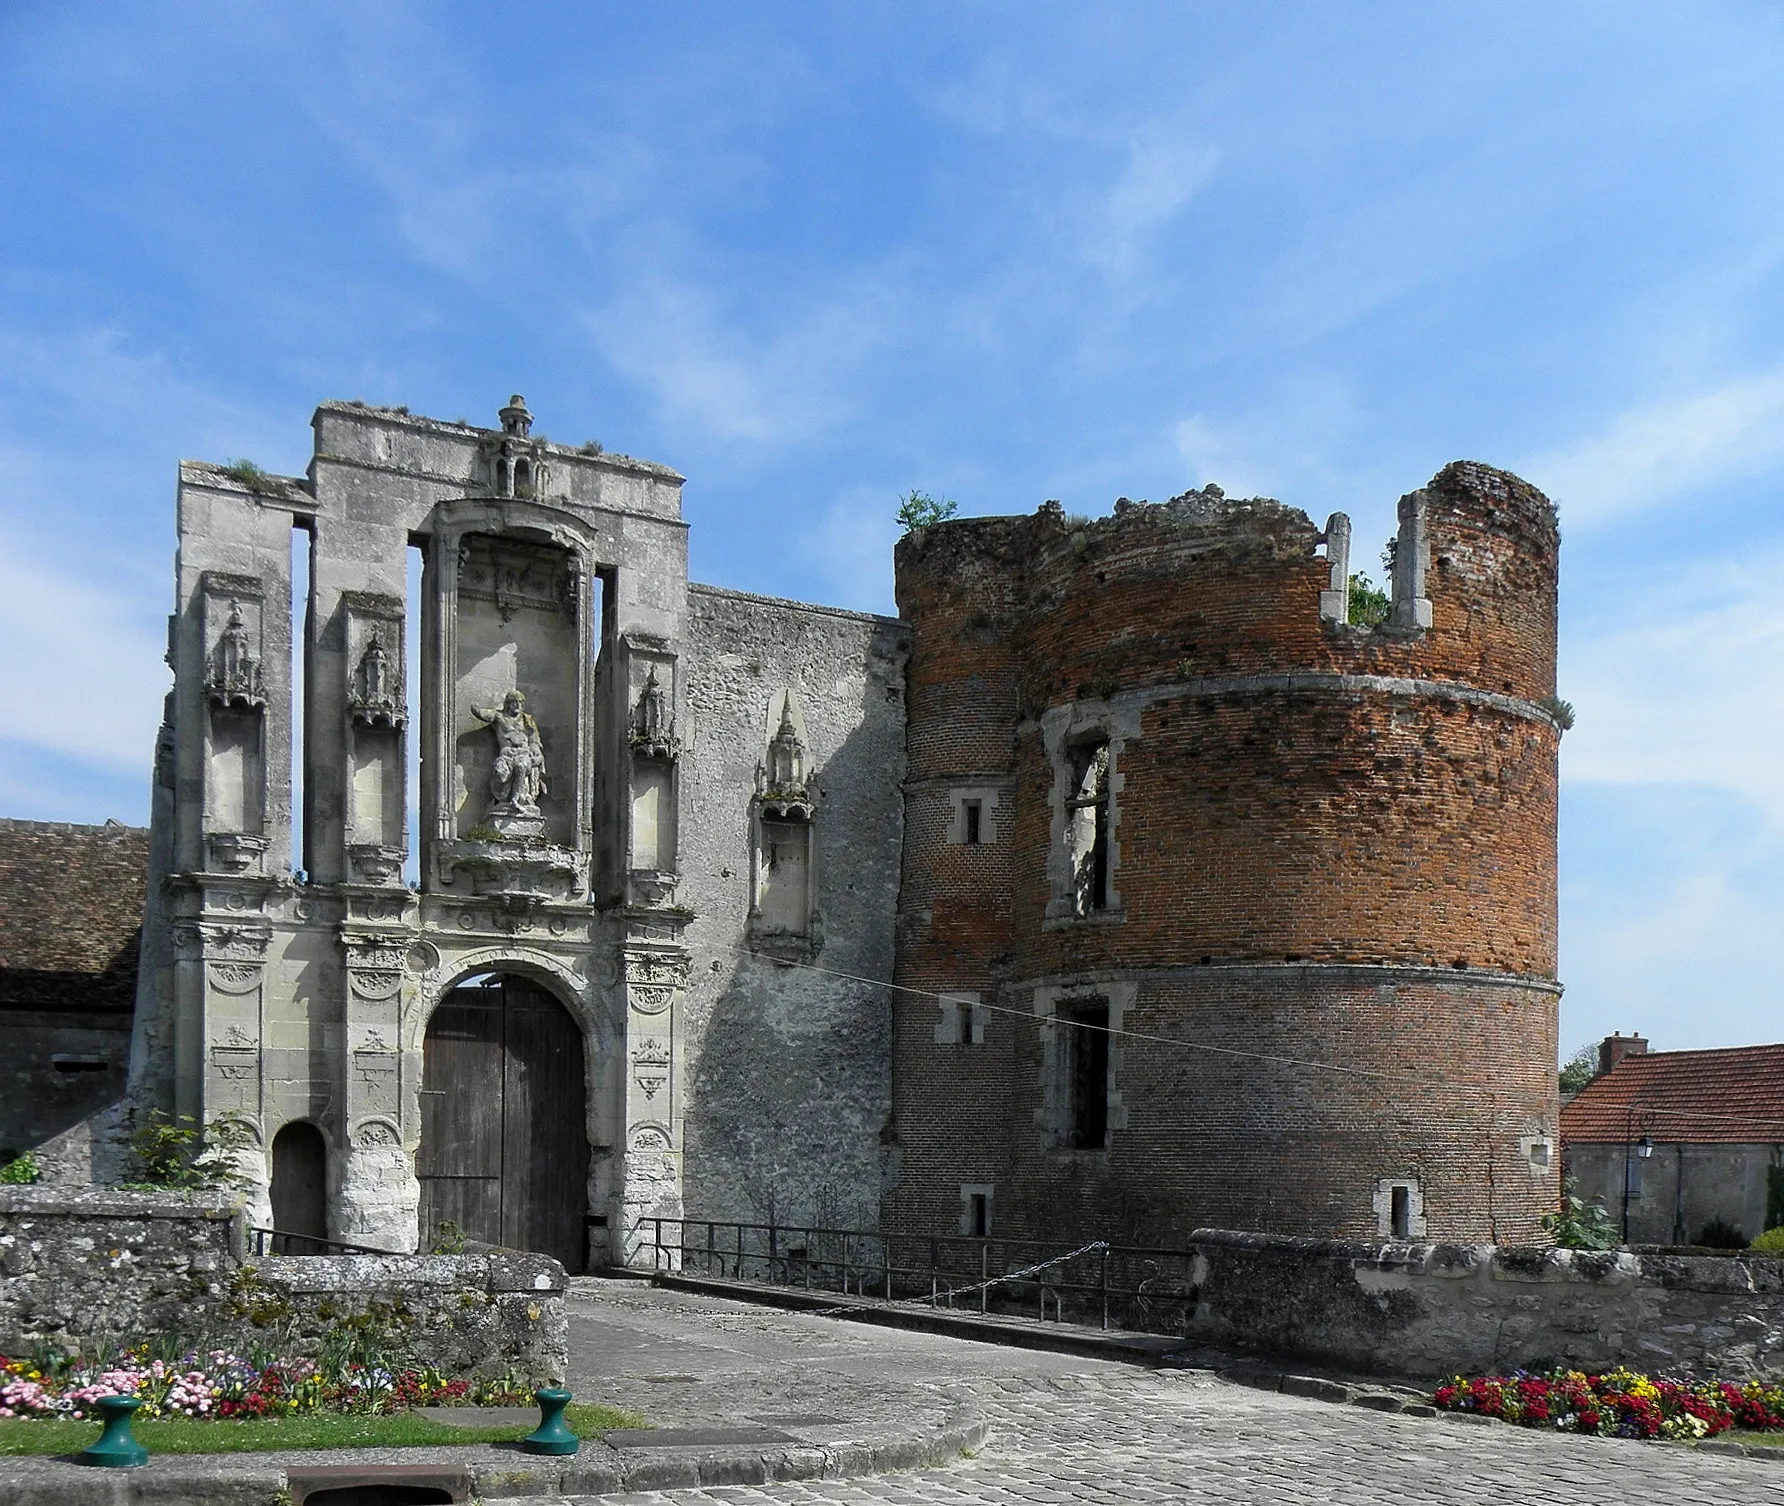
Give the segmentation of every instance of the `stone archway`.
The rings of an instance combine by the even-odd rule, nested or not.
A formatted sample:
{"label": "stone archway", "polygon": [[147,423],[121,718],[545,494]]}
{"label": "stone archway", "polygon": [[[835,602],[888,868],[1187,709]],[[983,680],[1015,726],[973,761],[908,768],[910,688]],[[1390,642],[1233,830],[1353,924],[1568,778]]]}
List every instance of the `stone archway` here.
{"label": "stone archway", "polygon": [[420,1144],[417,1162],[422,1249],[430,1248],[440,1222],[452,1221],[472,1240],[551,1254],[573,1272],[585,1268],[588,1165],[584,1039],[578,1023],[556,996],[533,978],[513,973],[490,973],[460,983],[444,996],[427,1024],[423,1047]]}

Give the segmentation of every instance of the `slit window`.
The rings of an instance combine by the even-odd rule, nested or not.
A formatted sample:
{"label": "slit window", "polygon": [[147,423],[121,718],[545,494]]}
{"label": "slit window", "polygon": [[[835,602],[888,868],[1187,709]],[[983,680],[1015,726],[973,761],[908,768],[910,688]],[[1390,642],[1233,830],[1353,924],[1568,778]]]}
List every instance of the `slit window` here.
{"label": "slit window", "polygon": [[1109,1116],[1109,1008],[1105,999],[1070,1004],[1062,1013],[1064,1025],[1060,1035],[1061,1076],[1067,1114],[1065,1143],[1072,1149],[1097,1150],[1106,1148]]}
{"label": "slit window", "polygon": [[1403,1184],[1391,1188],[1390,1225],[1392,1238],[1403,1240],[1410,1238],[1411,1202],[1411,1189]]}
{"label": "slit window", "polygon": [[969,1232],[973,1238],[987,1238],[989,1231],[989,1200],[986,1194],[977,1192],[969,1194]]}
{"label": "slit window", "polygon": [[979,845],[982,841],[982,801],[974,799],[963,801],[964,842],[968,845]]}

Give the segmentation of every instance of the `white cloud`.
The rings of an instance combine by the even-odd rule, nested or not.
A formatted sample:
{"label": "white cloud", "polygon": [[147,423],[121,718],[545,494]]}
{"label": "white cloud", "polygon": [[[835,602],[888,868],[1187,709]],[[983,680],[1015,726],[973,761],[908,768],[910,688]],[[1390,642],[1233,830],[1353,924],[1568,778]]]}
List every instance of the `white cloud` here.
{"label": "white cloud", "polygon": [[1696,496],[1713,487],[1762,475],[1784,466],[1784,368],[1730,381],[1707,391],[1628,409],[1614,417],[1602,432],[1529,460],[1515,468],[1557,501],[1565,526],[1588,529],[1643,511]]}
{"label": "white cloud", "polygon": [[1085,254],[1112,276],[1127,277],[1139,270],[1150,237],[1174,218],[1212,177],[1219,156],[1209,147],[1150,131],[1129,144],[1127,165],[1111,189],[1093,204],[1085,236]]}
{"label": "white cloud", "polygon": [[162,642],[144,626],[138,601],[110,591],[51,562],[13,536],[0,534],[0,639],[8,648],[0,658],[0,737],[118,772],[146,772],[169,678],[162,662]]}
{"label": "white cloud", "polygon": [[851,410],[850,381],[871,353],[896,333],[899,296],[887,278],[869,274],[788,311],[777,321],[752,320],[750,328],[726,309],[717,291],[694,281],[642,274],[606,308],[584,315],[583,324],[603,354],[623,376],[645,388],[670,420],[704,436],[777,445],[807,439],[833,426]]}

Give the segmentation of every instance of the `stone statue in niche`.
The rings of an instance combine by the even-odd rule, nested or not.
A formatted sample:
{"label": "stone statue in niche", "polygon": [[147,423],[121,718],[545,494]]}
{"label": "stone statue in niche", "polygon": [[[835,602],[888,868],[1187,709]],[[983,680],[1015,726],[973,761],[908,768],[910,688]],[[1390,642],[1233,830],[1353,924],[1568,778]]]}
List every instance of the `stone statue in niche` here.
{"label": "stone statue in niche", "polygon": [[249,634],[238,602],[232,601],[228,619],[216,645],[209,668],[208,687],[212,701],[221,706],[255,707],[265,704],[262,668],[251,652]]}
{"label": "stone statue in niche", "polygon": [[668,698],[652,665],[634,710],[631,740],[634,750],[643,757],[675,758],[679,746],[675,731],[674,718],[669,708]]}
{"label": "stone statue in niche", "polygon": [[525,710],[522,692],[510,690],[499,708],[469,707],[475,717],[489,725],[497,738],[497,755],[490,776],[490,823],[505,836],[537,836],[543,828],[538,801],[546,789],[544,753],[537,721]]}

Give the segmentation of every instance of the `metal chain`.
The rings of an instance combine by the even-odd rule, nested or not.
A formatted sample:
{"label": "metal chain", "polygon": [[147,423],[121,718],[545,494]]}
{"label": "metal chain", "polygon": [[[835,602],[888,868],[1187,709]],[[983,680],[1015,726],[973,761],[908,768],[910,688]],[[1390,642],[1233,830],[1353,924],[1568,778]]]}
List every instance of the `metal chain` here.
{"label": "metal chain", "polygon": [[[1068,1253],[1046,1259],[1023,1268],[963,1286],[936,1292],[930,1295],[901,1299],[877,1299],[885,1306],[910,1305],[936,1306],[944,1297],[951,1300],[956,1296],[990,1289],[1000,1284],[1022,1280],[1052,1266],[1066,1262],[1088,1253],[1113,1248],[1108,1242],[1098,1240],[1087,1243]],[[852,1311],[851,1307],[834,1307],[815,1310],[813,1316],[838,1316]]]}

